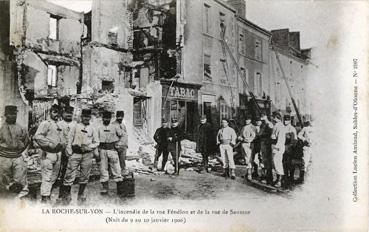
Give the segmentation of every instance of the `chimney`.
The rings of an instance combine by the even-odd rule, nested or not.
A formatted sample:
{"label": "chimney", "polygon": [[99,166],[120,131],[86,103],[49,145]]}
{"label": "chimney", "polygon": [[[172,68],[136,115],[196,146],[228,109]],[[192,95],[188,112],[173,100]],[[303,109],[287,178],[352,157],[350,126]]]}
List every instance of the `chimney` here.
{"label": "chimney", "polygon": [[227,0],[227,4],[228,2],[236,11],[238,16],[243,17],[241,18],[246,18],[246,0]]}

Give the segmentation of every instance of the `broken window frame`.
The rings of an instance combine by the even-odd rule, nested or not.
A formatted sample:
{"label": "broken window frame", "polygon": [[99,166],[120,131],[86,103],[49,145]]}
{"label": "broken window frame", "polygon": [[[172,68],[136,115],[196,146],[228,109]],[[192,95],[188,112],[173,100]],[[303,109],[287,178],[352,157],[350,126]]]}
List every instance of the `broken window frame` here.
{"label": "broken window frame", "polygon": [[[50,14],[49,23],[49,31],[48,38],[54,40],[59,40],[59,23],[60,17],[56,15]],[[54,27],[53,29],[51,23],[53,20],[55,20],[55,33],[52,33],[52,29],[54,32]]]}
{"label": "broken window frame", "polygon": [[[58,66],[55,64],[48,64],[47,67],[47,85],[49,88],[53,88],[57,87],[58,77]],[[51,78],[50,76],[50,69],[53,73]]]}
{"label": "broken window frame", "polygon": [[203,64],[204,64],[203,66],[204,80],[210,81],[212,80],[211,71],[211,56],[212,55],[204,53],[206,54],[203,55]]}
{"label": "broken window frame", "polygon": [[211,34],[210,17],[211,7],[209,5],[205,4],[204,5],[204,13],[203,18],[204,16],[203,25],[203,32],[210,35]]}

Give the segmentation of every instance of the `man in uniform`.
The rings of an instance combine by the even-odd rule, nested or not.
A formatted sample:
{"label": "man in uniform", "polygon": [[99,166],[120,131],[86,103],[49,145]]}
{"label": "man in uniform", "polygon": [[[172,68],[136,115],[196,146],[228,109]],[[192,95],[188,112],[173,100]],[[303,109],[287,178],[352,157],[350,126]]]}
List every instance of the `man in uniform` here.
{"label": "man in uniform", "polygon": [[125,164],[127,150],[128,148],[128,135],[126,127],[124,123],[123,122],[124,115],[124,111],[117,111],[116,114],[116,120],[112,123],[114,124],[121,129],[122,133],[122,135],[123,136],[119,137],[119,141],[116,143],[116,147],[118,152],[119,159],[122,173],[122,176],[124,176],[128,174],[126,167],[126,162]]}
{"label": "man in uniform", "polygon": [[87,183],[88,183],[93,161],[93,152],[99,145],[99,140],[97,132],[90,124],[91,114],[91,110],[83,109],[81,117],[81,122],[72,127],[69,133],[69,138],[66,150],[69,157],[69,160],[66,173],[65,178],[62,185],[59,190],[59,198],[63,204],[68,204],[71,200],[71,187],[76,177],[79,168],[80,166],[79,188],[77,201],[81,203],[85,202],[86,198],[84,193]]}
{"label": "man in uniform", "polygon": [[251,116],[246,116],[245,125],[242,129],[238,138],[241,142],[242,143],[242,147],[245,158],[246,166],[246,170],[245,179],[247,180],[251,179],[252,165],[253,161],[251,156],[252,154],[251,147],[251,143],[254,139],[256,135],[254,127],[251,123]]}
{"label": "man in uniform", "polygon": [[224,172],[223,175],[225,177],[229,176],[229,172],[231,172],[231,179],[235,179],[235,165],[233,157],[233,146],[234,146],[236,142],[237,136],[235,132],[232,128],[228,126],[228,120],[226,119],[222,119],[222,127],[218,132],[216,140],[220,150],[221,156],[223,163]]}
{"label": "man in uniform", "polygon": [[302,141],[303,145],[303,163],[302,167],[300,171],[300,176],[298,180],[297,179],[297,183],[303,183],[304,181],[304,175],[310,162],[311,158],[311,149],[312,137],[313,129],[310,122],[308,120],[306,123],[305,121],[304,127],[298,134],[298,139],[300,139]]}
{"label": "man in uniform", "polygon": [[262,180],[265,178],[267,184],[271,185],[273,181],[273,176],[272,169],[273,165],[271,147],[271,136],[273,125],[273,123],[268,120],[268,117],[264,114],[262,114],[261,117],[262,123],[260,127],[260,140],[262,163],[263,166],[262,171],[263,172],[262,176]]}
{"label": "man in uniform", "polygon": [[254,131],[255,133],[255,137],[251,144],[252,153],[251,154],[251,158],[253,169],[252,178],[256,178],[259,176],[258,171],[258,166],[256,162],[255,161],[256,155],[258,155],[259,165],[261,162],[261,150],[260,133],[260,129],[262,122],[260,117],[257,117],[255,122]]}
{"label": "man in uniform", "polygon": [[168,142],[167,137],[169,130],[167,121],[164,119],[162,119],[162,126],[156,130],[154,135],[153,137],[156,143],[157,143],[156,148],[156,152],[154,162],[154,168],[157,168],[157,163],[160,156],[161,155],[163,155],[162,162],[161,170],[164,170],[166,161],[167,161],[168,155]]}
{"label": "man in uniform", "polygon": [[[66,143],[67,144],[70,137],[69,138],[69,133],[72,127],[75,127],[76,123],[76,122],[72,120],[73,116],[74,108],[70,106],[66,106],[62,114],[62,118],[63,120],[59,122],[60,127],[62,128]],[[61,166],[59,176],[60,183],[62,183],[64,179],[65,173],[67,168],[68,160],[68,155],[65,150],[62,151],[61,160]]]}
{"label": "man in uniform", "polygon": [[50,202],[50,198],[52,187],[57,179],[60,169],[61,157],[61,153],[66,147],[66,141],[64,135],[63,129],[58,121],[59,113],[59,105],[52,105],[50,112],[50,118],[40,123],[40,124],[34,136],[35,142],[39,145],[42,150],[41,163],[41,175],[42,179],[41,188],[41,201],[46,203]]}
{"label": "man in uniform", "polygon": [[[172,126],[169,130],[167,135],[168,147],[168,153],[170,153],[174,162],[175,172],[173,173],[179,174],[179,157],[181,149],[181,140],[184,138],[183,133],[179,126],[178,120],[174,117],[172,120]],[[167,161],[167,157],[163,157],[163,158],[163,162],[164,168]]]}
{"label": "man in uniform", "polygon": [[208,158],[211,153],[213,150],[212,138],[213,136],[213,130],[211,124],[207,122],[206,114],[201,117],[199,128],[198,127],[197,147],[196,145],[197,152],[201,153],[203,166],[207,173],[208,171],[209,173],[208,164]]}
{"label": "man in uniform", "polygon": [[275,122],[272,133],[271,137],[272,141],[272,152],[274,168],[276,172],[277,176],[277,178],[273,184],[277,187],[281,187],[281,182],[284,177],[283,159],[283,155],[285,151],[285,142],[286,138],[285,127],[282,122],[282,117],[280,113],[278,112],[274,112],[273,114],[273,118]]}
{"label": "man in uniform", "polygon": [[111,172],[113,180],[117,185],[117,193],[121,195],[122,185],[122,180],[121,170],[118,153],[115,145],[123,135],[122,129],[116,125],[110,123],[112,115],[110,111],[104,111],[102,116],[103,124],[98,128],[99,142],[100,140],[99,149],[101,162],[100,165],[100,181],[102,185],[101,194],[107,196],[109,187],[108,183],[109,179],[109,172],[108,168],[110,167]]}
{"label": "man in uniform", "polygon": [[297,140],[297,134],[296,130],[291,124],[291,119],[290,115],[285,115],[284,118],[284,123],[286,131],[285,152],[283,156],[283,163],[285,175],[284,185],[282,186],[286,188],[289,187],[293,180],[292,165],[291,165],[294,148],[296,144]]}
{"label": "man in uniform", "polygon": [[27,165],[24,160],[22,155],[28,146],[29,141],[27,131],[16,123],[17,115],[17,107],[13,105],[6,105],[5,108],[5,116],[6,120],[0,129],[0,185],[1,189],[5,189],[14,192],[18,193],[17,197],[21,198],[27,195],[29,191],[27,181]]}

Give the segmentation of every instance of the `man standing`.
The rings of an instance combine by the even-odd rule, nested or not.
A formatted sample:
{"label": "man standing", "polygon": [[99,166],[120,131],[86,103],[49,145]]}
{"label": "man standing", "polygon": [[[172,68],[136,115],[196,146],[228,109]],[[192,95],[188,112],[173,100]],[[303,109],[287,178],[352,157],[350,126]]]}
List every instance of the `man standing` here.
{"label": "man standing", "polygon": [[[74,108],[70,106],[66,106],[63,111],[62,116],[63,120],[59,122],[60,127],[62,128],[66,143],[67,144],[70,137],[69,138],[69,133],[72,127],[75,127],[76,123],[76,122],[72,120],[73,116]],[[65,150],[62,151],[61,160],[61,166],[59,176],[60,183],[62,183],[64,179],[65,173],[67,168],[68,160],[68,155]]]}
{"label": "man standing", "polygon": [[255,161],[256,155],[258,155],[259,165],[261,162],[261,152],[260,133],[260,129],[262,122],[260,118],[261,117],[257,117],[255,123],[254,129],[255,135],[255,137],[251,144],[252,153],[251,154],[252,167],[253,166],[252,178],[256,178],[259,176],[258,171],[258,166]]}
{"label": "man standing", "polygon": [[109,179],[109,172],[108,168],[110,167],[111,172],[113,180],[117,185],[117,192],[120,196],[122,189],[122,180],[121,170],[118,153],[116,149],[115,145],[123,135],[122,130],[117,126],[110,123],[111,119],[111,112],[107,111],[104,111],[102,116],[103,124],[98,128],[99,142],[100,140],[99,149],[101,162],[100,165],[100,181],[102,185],[101,194],[107,196],[109,187],[108,183]]}
{"label": "man standing", "polygon": [[262,114],[261,117],[262,123],[260,126],[260,143],[262,162],[263,166],[262,170],[263,174],[262,179],[265,178],[267,184],[271,185],[273,181],[273,177],[272,172],[273,162],[271,148],[271,137],[273,125],[272,122],[270,122],[265,114]]}
{"label": "man standing", "polygon": [[161,155],[163,155],[162,162],[161,170],[164,170],[166,161],[167,161],[168,155],[168,142],[167,137],[169,130],[167,121],[164,119],[162,119],[162,126],[156,130],[153,138],[157,144],[156,147],[156,152],[154,160],[154,168],[157,168],[157,163],[160,156]]}
{"label": "man standing", "polygon": [[41,201],[45,203],[50,202],[50,198],[52,187],[56,180],[60,171],[61,153],[66,147],[66,141],[64,135],[63,130],[58,121],[59,113],[59,106],[53,104],[50,110],[50,118],[42,122],[39,126],[34,136],[35,142],[39,145],[42,150],[41,163],[41,174],[42,178],[41,189]]}
{"label": "man standing", "polygon": [[300,176],[298,180],[296,181],[299,183],[303,183],[304,181],[304,175],[310,162],[311,158],[311,149],[312,137],[313,129],[309,121],[307,121],[306,123],[305,121],[304,128],[298,133],[298,137],[303,143],[303,164],[300,172]]}
{"label": "man standing", "polygon": [[99,144],[99,140],[97,132],[90,124],[91,114],[91,110],[83,109],[81,117],[81,122],[72,127],[69,133],[69,138],[66,150],[69,157],[69,161],[68,164],[65,178],[62,185],[59,190],[59,198],[63,204],[68,204],[71,200],[71,187],[76,177],[79,168],[80,166],[79,188],[77,201],[80,203],[86,202],[86,198],[84,192],[89,179],[90,174],[92,166],[93,156],[93,150],[97,148]]}
{"label": "man standing", "polygon": [[292,173],[292,163],[291,165],[295,144],[296,146],[297,138],[297,134],[296,130],[291,124],[291,119],[290,115],[285,115],[284,118],[284,123],[286,132],[285,151],[284,155],[283,156],[283,163],[285,175],[285,180],[283,188],[284,187],[289,187],[293,180],[294,170]]}
{"label": "man standing", "polygon": [[[168,153],[170,153],[174,162],[175,170],[175,172],[178,176],[179,172],[179,157],[181,149],[181,141],[184,137],[182,132],[178,125],[179,125],[177,118],[173,118],[172,121],[172,126],[169,130],[167,135],[168,145]],[[167,161],[163,159],[163,162],[164,168]]]}
{"label": "man standing", "polygon": [[254,139],[256,135],[254,130],[254,126],[251,123],[251,116],[246,116],[245,125],[242,129],[238,138],[241,142],[246,164],[246,170],[245,179],[247,180],[251,179],[252,164],[253,162],[251,155],[252,154],[251,147],[251,143]]}
{"label": "man standing", "polygon": [[214,145],[212,143],[213,131],[211,124],[207,122],[206,114],[201,117],[200,124],[198,130],[197,147],[196,145],[197,152],[201,153],[203,166],[207,173],[208,171],[209,173],[208,164],[208,158],[211,153],[213,150],[212,146]]}
{"label": "man standing", "polygon": [[272,141],[272,151],[274,168],[276,172],[277,176],[277,177],[276,181],[272,184],[277,187],[281,187],[281,182],[284,177],[283,159],[283,155],[285,151],[285,144],[286,136],[285,127],[282,122],[282,117],[280,113],[274,111],[273,116],[275,123],[272,133],[271,137]]}
{"label": "man standing", "polygon": [[21,198],[27,195],[29,191],[27,181],[27,166],[24,160],[22,155],[28,146],[29,141],[27,131],[16,123],[17,115],[17,107],[13,105],[6,105],[5,108],[5,122],[0,129],[0,177],[2,181],[0,183],[0,188],[5,189],[18,193],[17,197]]}
{"label": "man standing", "polygon": [[221,153],[221,157],[223,161],[223,165],[224,171],[223,176],[225,177],[229,176],[229,172],[231,171],[231,179],[235,179],[235,165],[233,157],[233,146],[235,145],[237,136],[234,130],[228,126],[228,120],[226,119],[222,119],[222,128],[218,131],[217,138],[217,145],[219,145],[220,153]]}
{"label": "man standing", "polygon": [[119,127],[122,132],[122,136],[118,138],[120,139],[119,140],[116,144],[116,148],[118,152],[119,159],[122,173],[122,176],[124,176],[128,174],[128,172],[126,168],[126,162],[125,164],[127,150],[128,148],[128,135],[126,127],[124,123],[123,122],[124,115],[124,111],[117,111],[116,114],[116,120],[112,123]]}

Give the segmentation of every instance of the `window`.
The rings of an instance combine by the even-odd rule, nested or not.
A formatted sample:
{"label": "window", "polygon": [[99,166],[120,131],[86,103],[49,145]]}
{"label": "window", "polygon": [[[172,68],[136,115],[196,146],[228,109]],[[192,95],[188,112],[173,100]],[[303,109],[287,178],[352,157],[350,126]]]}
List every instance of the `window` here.
{"label": "window", "polygon": [[108,81],[104,80],[102,82],[102,91],[104,92],[113,93],[114,91],[114,86],[112,81]]}
{"label": "window", "polygon": [[204,17],[203,28],[203,32],[208,33],[206,34],[210,34],[210,6],[209,6],[205,4],[204,5]]}
{"label": "window", "polygon": [[257,72],[256,74],[255,81],[255,92],[258,96],[262,96],[262,80],[261,73]]}
{"label": "window", "polygon": [[57,85],[57,67],[54,65],[48,65],[48,69],[47,84],[50,87],[56,87]]}
{"label": "window", "polygon": [[239,51],[241,54],[245,54],[246,51],[245,46],[246,45],[244,35],[242,31],[239,35]]}
{"label": "window", "polygon": [[143,125],[143,104],[142,100],[136,97],[134,98],[133,111],[133,125],[136,127],[142,127]]}
{"label": "window", "polygon": [[204,56],[204,76],[205,80],[210,80],[212,79],[211,74],[211,56],[206,54]]}
{"label": "window", "polygon": [[257,39],[255,41],[255,59],[260,60],[262,59],[262,47],[261,40]]}
{"label": "window", "polygon": [[54,40],[58,40],[59,34],[58,36],[59,32],[59,18],[53,15],[50,15],[49,26],[49,36],[48,36],[49,38]]}

